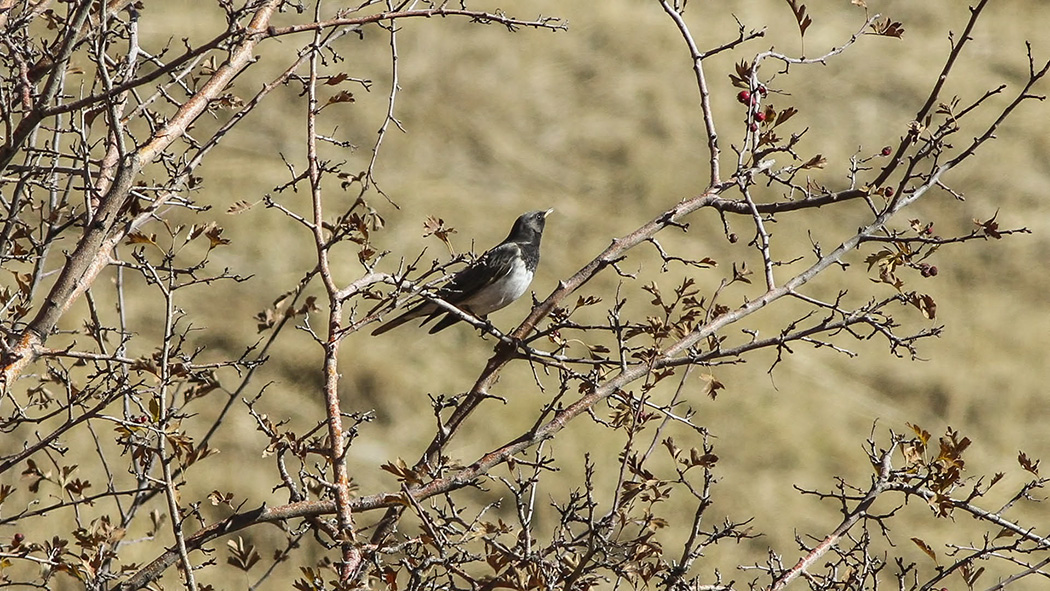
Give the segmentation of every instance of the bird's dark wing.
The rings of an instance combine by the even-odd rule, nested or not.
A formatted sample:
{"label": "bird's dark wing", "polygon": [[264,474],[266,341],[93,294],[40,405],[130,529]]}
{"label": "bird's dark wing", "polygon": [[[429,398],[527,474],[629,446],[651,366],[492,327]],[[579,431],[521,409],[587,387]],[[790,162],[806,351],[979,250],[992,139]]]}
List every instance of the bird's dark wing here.
{"label": "bird's dark wing", "polygon": [[450,303],[457,304],[496,282],[510,273],[513,269],[514,262],[520,255],[520,247],[514,243],[503,243],[491,249],[471,265],[457,273],[453,278],[438,291],[437,295]]}
{"label": "bird's dark wing", "polygon": [[[513,242],[501,244],[489,250],[475,263],[458,273],[444,286],[439,290],[438,295],[444,300],[457,305],[469,299],[480,291],[490,287],[513,271],[515,260],[520,257],[520,247]],[[428,331],[432,335],[460,321],[461,317],[454,313],[449,312]],[[440,315],[440,309],[432,314],[425,323]]]}
{"label": "bird's dark wing", "polygon": [[[491,285],[512,271],[515,258],[519,255],[519,245],[512,243],[503,243],[487,251],[474,263],[457,273],[443,286],[438,290],[436,295],[447,302],[457,304],[465,300],[478,291]],[[426,324],[444,313],[445,309],[430,301],[423,301],[402,314],[377,328],[372,332],[372,336],[377,336],[414,319],[426,316],[422,324]],[[430,330],[431,334],[443,329],[461,319],[456,314],[450,313]]]}

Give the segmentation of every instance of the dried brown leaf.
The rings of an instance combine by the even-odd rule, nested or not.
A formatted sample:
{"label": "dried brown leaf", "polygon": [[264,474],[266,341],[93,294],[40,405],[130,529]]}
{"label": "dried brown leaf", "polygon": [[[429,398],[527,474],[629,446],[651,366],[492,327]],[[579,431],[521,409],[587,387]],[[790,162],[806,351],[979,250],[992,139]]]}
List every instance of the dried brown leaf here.
{"label": "dried brown leaf", "polygon": [[800,3],[796,0],[786,0],[790,7],[796,20],[800,30],[800,36],[804,37],[807,29],[812,24],[812,20],[807,13],[807,9],[805,5]]}
{"label": "dried brown leaf", "polygon": [[1023,469],[1038,477],[1039,475],[1039,460],[1033,460],[1022,451],[1018,451],[1018,462]]}
{"label": "dried brown leaf", "polygon": [[916,537],[912,537],[911,540],[914,543],[928,556],[935,562],[933,563],[938,563],[938,560],[935,551],[927,544],[921,539]]}
{"label": "dried brown leaf", "polygon": [[875,35],[887,36],[890,37],[901,38],[904,32],[904,29],[901,22],[897,22],[887,17],[884,21],[877,21],[872,23],[871,27]]}
{"label": "dried brown leaf", "polygon": [[725,385],[721,382],[712,374],[701,374],[700,379],[705,382],[703,393],[712,399],[716,399],[719,391],[725,389]]}
{"label": "dried brown leaf", "polygon": [[231,205],[226,211],[227,214],[234,215],[242,213],[247,210],[254,206],[254,204],[243,200],[238,200]]}
{"label": "dried brown leaf", "polygon": [[800,167],[802,169],[810,169],[812,168],[821,169],[825,167],[827,163],[827,159],[820,154],[814,156]]}
{"label": "dried brown leaf", "polygon": [[340,72],[334,76],[329,77],[324,83],[325,85],[334,86],[339,84],[348,79],[349,79],[349,75],[344,72]]}

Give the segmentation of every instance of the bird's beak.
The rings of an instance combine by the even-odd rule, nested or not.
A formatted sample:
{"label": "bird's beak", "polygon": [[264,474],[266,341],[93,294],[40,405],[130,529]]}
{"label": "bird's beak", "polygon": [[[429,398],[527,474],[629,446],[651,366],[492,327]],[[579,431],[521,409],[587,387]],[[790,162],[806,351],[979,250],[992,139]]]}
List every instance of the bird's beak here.
{"label": "bird's beak", "polygon": [[554,208],[549,208],[549,209],[545,211],[543,215],[544,217],[545,218],[554,211]]}

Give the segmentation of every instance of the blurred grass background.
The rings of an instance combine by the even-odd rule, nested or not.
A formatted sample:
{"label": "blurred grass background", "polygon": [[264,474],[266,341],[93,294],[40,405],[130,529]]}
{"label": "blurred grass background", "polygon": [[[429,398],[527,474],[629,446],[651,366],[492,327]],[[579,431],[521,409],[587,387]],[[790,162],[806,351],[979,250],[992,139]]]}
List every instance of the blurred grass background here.
{"label": "blurred grass background", "polygon": [[[368,197],[389,223],[373,237],[388,270],[428,248],[424,261],[448,255],[436,240],[421,237],[427,215],[439,216],[459,231],[451,237],[458,251],[483,250],[502,239],[519,212],[552,206],[534,291],[541,298],[621,234],[706,186],[707,152],[692,66],[679,34],[655,1],[607,0],[599,3],[542,1],[499,6],[515,16],[555,15],[569,20],[568,32],[508,31],[449,18],[402,21],[398,39],[400,85],[395,112],[406,133],[391,128],[383,144],[376,177],[397,208],[376,194]],[[941,250],[933,259],[940,275],[916,285],[938,301],[938,318],[931,324],[910,308],[898,312],[907,329],[944,323],[944,336],[919,345],[926,362],[894,358],[880,340],[836,342],[860,354],[856,358],[800,346],[769,376],[770,355],[714,372],[728,387],[715,401],[694,393],[698,419],[714,436],[721,480],[710,519],[755,517],[754,529],[766,534],[746,546],[715,549],[698,569],[720,568],[734,579],[738,562],[764,561],[769,546],[794,562],[795,534],[824,534],[839,522],[836,508],[799,495],[791,486],[828,489],[837,475],[863,485],[870,474],[861,445],[877,420],[876,434],[917,422],[938,436],[949,425],[976,441],[968,456],[974,473],[1006,472],[1001,495],[1025,479],[1014,459],[1019,449],[1039,459],[1050,453],[1047,282],[1050,118],[1044,105],[1028,103],[966,167],[945,179],[968,200],[932,195],[906,216],[933,221],[941,235],[969,232],[974,218],[998,217],[1002,227],[1028,226],[1034,234]],[[289,178],[278,153],[303,170],[305,105],[295,88],[286,88],[237,129],[206,162],[198,201],[211,205],[232,244],[213,253],[214,262],[255,278],[196,290],[182,304],[206,330],[197,334],[214,357],[235,356],[259,339],[252,316],[297,282],[314,261],[310,234],[262,205],[235,217],[219,214],[237,200],[256,202]],[[897,142],[940,71],[949,47],[948,30],[960,32],[969,12],[956,0],[867,0],[871,10],[904,22],[904,39],[868,38],[824,66],[797,67],[774,81],[774,105],[800,108],[792,129],[811,128],[798,149],[802,155],[824,154],[829,165],[814,177],[833,188],[844,188],[850,155],[869,155]],[[493,346],[461,326],[431,337],[406,326],[379,339],[355,334],[344,345],[342,364],[344,410],[377,412],[350,449],[351,473],[365,494],[398,488],[392,477],[375,468],[397,457],[414,462],[434,429],[428,396],[468,390]],[[847,40],[864,23],[864,11],[844,0],[811,0],[807,5],[814,22],[802,45],[787,4],[778,0],[691,1],[686,18],[702,49],[736,37],[735,15],[749,29],[769,26],[767,37],[704,62],[720,127],[724,171],[732,168],[731,145],[742,141],[741,112],[728,76],[733,64],[771,46],[787,54],[815,56]],[[1045,33],[1050,7],[1038,0],[1002,0],[988,8],[945,93],[967,103],[1004,81],[1010,96],[1027,78],[1024,39],[1033,40],[1037,59],[1050,55]],[[350,87],[357,101],[325,109],[321,131],[356,143],[356,151],[328,149],[326,156],[363,170],[385,111],[391,70],[387,34],[370,27],[336,43],[346,60],[327,69],[374,81],[370,92]],[[303,430],[323,418],[318,347],[302,331],[289,331],[273,354],[256,386],[271,382],[260,406],[275,419],[289,418]],[[729,275],[732,262],[756,260],[745,245],[751,234],[746,219],[731,220],[743,240],[730,246],[710,211],[691,216],[689,233],[660,237],[665,244],[721,263],[717,269],[659,274],[656,252],[641,248],[622,265],[669,290],[687,273],[708,293]],[[266,442],[243,411],[216,444],[222,451],[202,486],[277,505],[272,461],[259,456]],[[551,392],[538,392],[526,365],[509,370],[498,385],[507,405],[490,404],[452,453],[463,462],[521,432]],[[582,420],[553,441],[562,471],[540,490],[543,503],[579,477],[584,451],[608,468],[623,443]],[[145,46],[170,38],[208,38],[226,25],[220,16],[202,12],[200,1],[148,4],[141,26]],[[284,68],[301,38],[265,42],[257,65],[238,79],[232,92],[245,99]],[[867,279],[860,254],[846,273],[831,271],[810,289],[825,296],[847,286],[858,293],[888,294]],[[817,212],[819,238],[826,249],[854,231],[865,215],[860,206],[846,212]],[[774,229],[783,260],[811,252],[805,227],[786,215]],[[952,523],[936,523],[922,507],[910,507],[933,546]],[[513,327],[529,310],[527,298],[492,317],[501,328]],[[608,272],[583,290],[611,301],[618,278]],[[345,284],[361,273],[354,251],[346,249],[336,277]],[[789,317],[772,311],[747,324],[771,334]],[[153,331],[156,310],[131,303],[142,333]],[[357,197],[332,185],[325,194],[334,213]],[[274,197],[292,209],[306,212],[307,194],[286,192]],[[1024,506],[1027,515],[1046,521],[1046,506]],[[981,128],[973,125],[956,139],[961,146]],[[778,270],[782,281],[799,264]],[[760,285],[731,296],[755,295]],[[770,189],[762,200],[782,198]]]}

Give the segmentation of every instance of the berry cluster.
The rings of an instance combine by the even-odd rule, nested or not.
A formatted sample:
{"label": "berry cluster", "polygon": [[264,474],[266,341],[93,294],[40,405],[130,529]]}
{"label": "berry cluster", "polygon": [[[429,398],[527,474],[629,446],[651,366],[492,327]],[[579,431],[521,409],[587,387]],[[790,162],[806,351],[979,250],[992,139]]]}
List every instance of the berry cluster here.
{"label": "berry cluster", "polygon": [[741,90],[737,95],[737,99],[740,103],[748,106],[753,119],[749,127],[752,132],[758,131],[758,124],[767,120],[768,116],[759,106],[761,99],[767,96],[768,92],[767,88],[763,85],[759,85],[754,94],[749,90]]}
{"label": "berry cluster", "polygon": [[760,85],[757,89],[757,96],[752,95],[751,91],[745,89],[740,91],[737,96],[738,103],[749,104],[753,106],[757,105],[759,102],[759,97],[763,98],[767,96],[768,92],[767,88],[763,85]]}

